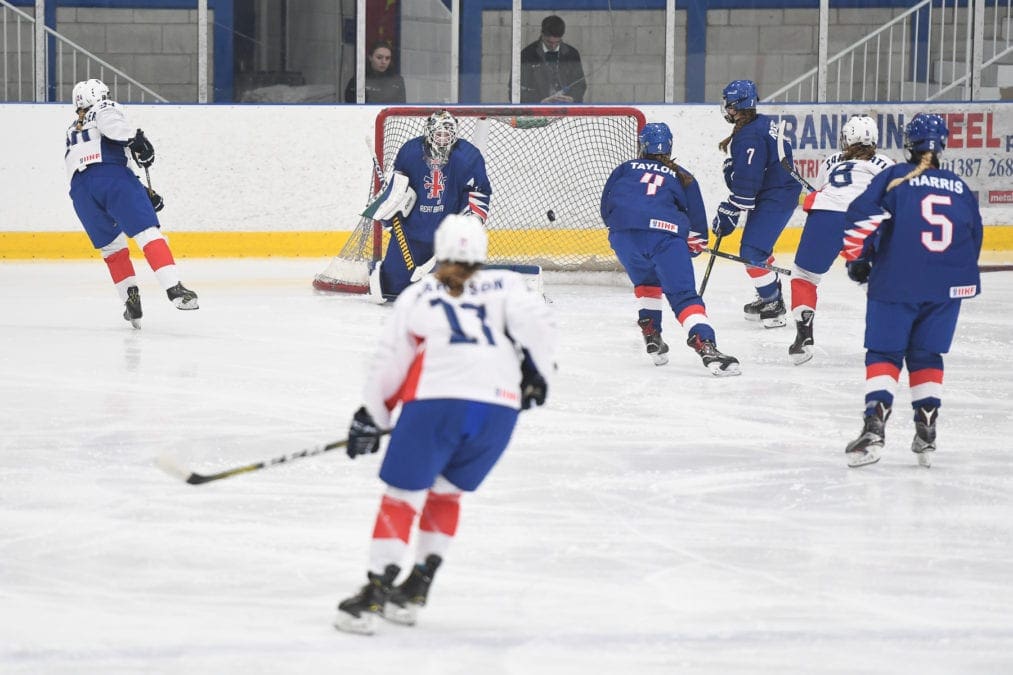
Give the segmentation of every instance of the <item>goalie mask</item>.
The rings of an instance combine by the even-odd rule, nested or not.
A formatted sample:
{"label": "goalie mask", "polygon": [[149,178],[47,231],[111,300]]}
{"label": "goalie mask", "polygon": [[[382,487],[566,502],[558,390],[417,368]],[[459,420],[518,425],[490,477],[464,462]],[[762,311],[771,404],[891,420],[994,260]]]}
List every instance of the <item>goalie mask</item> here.
{"label": "goalie mask", "polygon": [[436,230],[434,240],[434,252],[436,260],[443,262],[454,262],[468,264],[484,263],[487,258],[488,236],[481,222],[478,218],[468,215],[454,214],[446,217]]}
{"label": "goalie mask", "polygon": [[88,109],[97,103],[107,98],[109,94],[109,89],[100,79],[90,79],[78,83],[74,86],[72,94],[73,103],[76,110]]}
{"label": "goalie mask", "polygon": [[452,149],[458,138],[458,120],[446,110],[440,110],[430,115],[427,119],[425,125],[425,139],[427,151],[432,158],[441,162],[446,162]]}
{"label": "goalie mask", "polygon": [[857,145],[870,146],[874,148],[878,145],[879,136],[877,126],[875,120],[868,116],[852,116],[842,128],[840,136],[840,149],[843,150],[852,145]]}

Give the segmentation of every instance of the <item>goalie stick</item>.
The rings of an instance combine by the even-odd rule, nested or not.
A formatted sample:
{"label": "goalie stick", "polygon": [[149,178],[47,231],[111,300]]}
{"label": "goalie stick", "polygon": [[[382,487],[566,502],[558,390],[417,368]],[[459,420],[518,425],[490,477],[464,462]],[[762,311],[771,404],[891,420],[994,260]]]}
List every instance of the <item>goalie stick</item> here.
{"label": "goalie stick", "polygon": [[[753,262],[740,256],[716,250],[717,243],[714,249],[707,248],[703,251],[715,256],[742,263],[749,266],[779,273],[788,276],[792,274],[791,270],[766,263]],[[703,286],[700,293],[702,295]]]}
{"label": "goalie stick", "polygon": [[785,149],[786,138],[784,134],[786,121],[783,119],[779,122],[777,134],[777,148],[779,161],[784,169],[798,182],[809,192],[814,192],[815,188],[804,178],[797,172],[791,162],[787,160]]}
{"label": "goalie stick", "polygon": [[[416,265],[409,249],[401,220],[400,215],[395,214],[391,220],[391,230],[396,240],[406,266],[409,271],[415,271]],[[382,193],[386,187],[383,171],[375,151],[368,135],[365,138],[366,144],[369,149],[375,174],[380,184],[380,190],[378,194]]]}
{"label": "goalie stick", "polygon": [[[293,453],[211,474],[201,474],[189,471],[180,466],[171,458],[165,455],[159,456],[156,461],[159,467],[169,474],[180,478],[187,483],[193,485],[199,485],[241,474],[268,468],[303,458],[315,456],[332,450],[346,447],[348,443],[348,438],[336,441],[324,445],[306,449]],[[383,436],[389,434],[390,430],[381,430],[380,435]]]}

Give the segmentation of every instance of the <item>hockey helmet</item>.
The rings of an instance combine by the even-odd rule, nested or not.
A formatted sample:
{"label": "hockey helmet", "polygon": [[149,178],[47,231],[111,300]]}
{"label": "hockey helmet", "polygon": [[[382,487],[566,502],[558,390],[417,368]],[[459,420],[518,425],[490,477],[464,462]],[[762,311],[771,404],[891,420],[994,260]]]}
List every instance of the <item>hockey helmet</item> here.
{"label": "hockey helmet", "polygon": [[647,123],[641,131],[638,136],[639,147],[641,155],[649,154],[666,155],[670,155],[673,144],[673,135],[670,129],[666,123]]}
{"label": "hockey helmet", "polygon": [[940,153],[946,146],[946,139],[949,133],[944,120],[941,116],[934,114],[917,114],[907,125],[905,129],[905,148],[910,152],[920,152],[929,151]]}
{"label": "hockey helmet", "polygon": [[482,223],[477,217],[461,214],[452,214],[443,219],[435,233],[434,242],[434,253],[437,260],[443,262],[453,262],[469,264],[484,263],[487,258],[488,236]]}
{"label": "hockey helmet", "polygon": [[840,135],[840,150],[853,145],[859,145],[877,147],[879,139],[878,128],[875,121],[872,117],[864,116],[853,116],[843,125]]}
{"label": "hockey helmet", "polygon": [[723,107],[734,111],[750,109],[754,109],[757,105],[758,97],[756,85],[752,80],[736,80],[729,83],[722,91]]}
{"label": "hockey helmet", "polygon": [[431,114],[427,119],[425,125],[425,139],[428,150],[433,159],[443,161],[447,160],[452,149],[458,138],[458,120],[446,110],[440,110]]}
{"label": "hockey helmet", "polygon": [[72,94],[73,102],[76,110],[87,109],[99,102],[107,98],[109,94],[109,89],[101,80],[92,78],[78,83],[74,86]]}

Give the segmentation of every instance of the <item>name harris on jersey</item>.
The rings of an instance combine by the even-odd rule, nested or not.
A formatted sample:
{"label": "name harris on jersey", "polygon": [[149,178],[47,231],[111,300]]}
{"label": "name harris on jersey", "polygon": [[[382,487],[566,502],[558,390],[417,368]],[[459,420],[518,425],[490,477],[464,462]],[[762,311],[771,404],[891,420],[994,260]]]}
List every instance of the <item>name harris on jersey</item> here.
{"label": "name harris on jersey", "polygon": [[909,184],[913,186],[928,187],[949,191],[959,194],[963,194],[964,190],[964,184],[962,180],[945,178],[923,174],[909,179]]}

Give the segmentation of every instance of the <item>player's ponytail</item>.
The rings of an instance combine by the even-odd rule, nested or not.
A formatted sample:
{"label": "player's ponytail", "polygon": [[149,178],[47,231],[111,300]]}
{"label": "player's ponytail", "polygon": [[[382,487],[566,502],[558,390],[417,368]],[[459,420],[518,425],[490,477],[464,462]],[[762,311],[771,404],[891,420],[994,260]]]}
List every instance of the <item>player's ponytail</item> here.
{"label": "player's ponytail", "polygon": [[746,109],[738,111],[737,119],[730,135],[724,139],[719,144],[719,148],[723,153],[727,152],[728,147],[733,137],[742,127],[756,119],[757,114],[755,109]]}
{"label": "player's ponytail", "polygon": [[886,189],[887,192],[909,180],[918,176],[933,165],[938,168],[939,162],[935,152],[929,151],[923,151],[919,159],[919,162],[915,168],[904,176],[893,180],[889,183]]}
{"label": "player's ponytail", "polygon": [[482,265],[479,263],[474,264],[451,262],[442,262],[437,268],[434,275],[437,280],[446,287],[449,294],[453,297],[460,297],[464,290],[464,286],[467,281]]}
{"label": "player's ponytail", "polygon": [[656,161],[666,166],[676,174],[683,187],[685,187],[692,183],[695,179],[680,166],[673,161],[669,155],[653,154],[644,154],[644,158]]}
{"label": "player's ponytail", "polygon": [[78,119],[75,125],[76,130],[80,131],[83,129],[84,121],[85,116],[87,112],[87,109],[80,109],[77,111]]}
{"label": "player's ponytail", "polygon": [[876,154],[876,147],[857,143],[846,147],[842,153],[843,160],[871,160]]}

